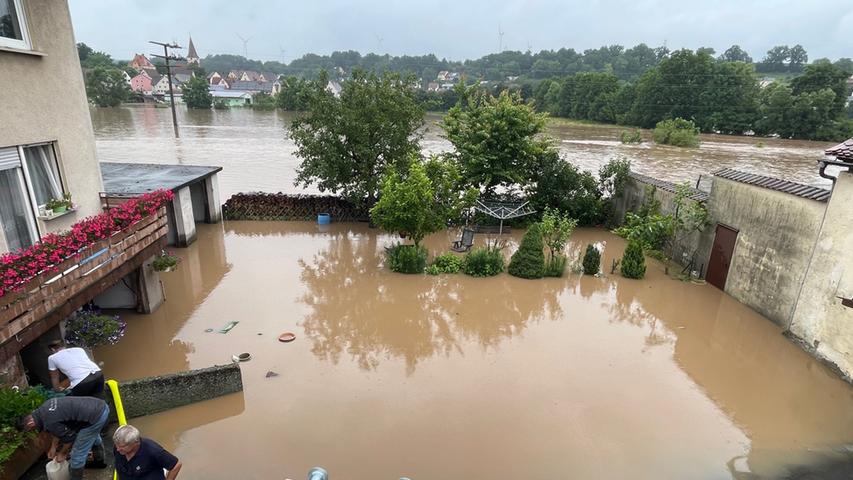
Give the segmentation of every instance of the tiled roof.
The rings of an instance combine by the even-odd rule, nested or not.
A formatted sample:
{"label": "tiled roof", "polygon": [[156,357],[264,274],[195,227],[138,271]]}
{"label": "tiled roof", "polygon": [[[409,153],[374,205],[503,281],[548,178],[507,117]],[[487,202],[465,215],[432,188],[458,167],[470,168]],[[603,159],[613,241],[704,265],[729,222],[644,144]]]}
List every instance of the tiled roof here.
{"label": "tiled roof", "polygon": [[252,81],[234,81],[230,86],[231,91],[232,90],[265,92],[269,93],[272,89],[272,83],[268,83]]}
{"label": "tiled roof", "polygon": [[821,188],[771,177],[742,172],[737,170],[726,168],[713,173],[714,176],[738,182],[778,191],[813,200],[823,202],[827,202],[832,191]]}
{"label": "tiled roof", "polygon": [[838,161],[849,162],[853,162],[853,137],[840,144],[830,148],[825,151],[825,155],[834,156]]}
{"label": "tiled roof", "polygon": [[[634,172],[631,172],[631,177],[643,183],[654,186],[659,189],[673,193],[676,193],[677,184],[661,180]],[[689,198],[699,202],[704,202],[708,200],[708,193],[696,189],[691,187]]]}

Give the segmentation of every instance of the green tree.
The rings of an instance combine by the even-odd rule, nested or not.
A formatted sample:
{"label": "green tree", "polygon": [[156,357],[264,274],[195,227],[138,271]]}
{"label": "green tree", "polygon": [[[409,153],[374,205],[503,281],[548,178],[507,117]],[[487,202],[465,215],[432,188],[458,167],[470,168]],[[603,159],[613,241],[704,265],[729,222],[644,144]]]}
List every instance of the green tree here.
{"label": "green tree", "polygon": [[100,107],[114,107],[127,100],[131,93],[130,89],[121,70],[113,68],[97,67],[86,71],[85,76],[85,84],[88,98],[91,102]]}
{"label": "green tree", "polygon": [[383,178],[379,200],[370,211],[372,221],[382,229],[391,232],[398,232],[403,236],[410,238],[415,246],[419,246],[423,238],[427,235],[445,228],[449,223],[459,218],[463,209],[469,207],[473,202],[476,191],[460,191],[456,189],[460,179],[457,169],[448,161],[433,157],[423,165],[418,159],[413,160],[407,172],[402,175],[392,168]]}
{"label": "green tree", "polygon": [[602,215],[601,195],[598,182],[590,172],[582,170],[561,158],[555,152],[544,159],[535,177],[535,182],[527,189],[527,197],[530,201],[532,207],[539,211],[544,211],[548,209],[559,210],[572,218],[577,219],[580,225],[588,226],[599,224],[603,220]]}
{"label": "green tree", "polygon": [[182,85],[182,89],[183,99],[189,109],[210,109],[213,102],[212,96],[209,90],[208,82],[202,77],[194,76]]}
{"label": "green tree", "polygon": [[847,86],[846,82],[849,76],[844,70],[832,64],[827,63],[825,64],[816,64],[806,66],[802,75],[794,78],[791,82],[791,86],[793,95],[798,96],[807,93],[812,93],[821,91],[825,89],[830,89],[835,94],[831,115],[836,119],[843,111],[846,103],[847,91]]}
{"label": "green tree", "polygon": [[742,49],[739,45],[733,45],[723,53],[718,59],[725,62],[737,62],[752,63],[753,61],[749,54]]}
{"label": "green tree", "polygon": [[381,176],[391,167],[402,173],[408,164],[412,154],[419,151],[419,127],[423,124],[424,110],[415,97],[415,78],[387,72],[381,76],[356,69],[350,78],[345,82],[339,99],[326,90],[326,77],[322,75],[319,81],[314,83],[308,96],[308,113],[293,120],[290,136],[297,145],[297,154],[303,161],[297,169],[296,185],[315,184],[322,191],[332,191],[359,205],[371,207],[378,197]]}
{"label": "green tree", "polygon": [[509,274],[520,278],[531,279],[542,278],[545,273],[545,263],[543,238],[539,223],[535,223],[529,227],[524,236],[518,249],[512,256],[507,270]]}
{"label": "green tree", "polygon": [[311,86],[309,81],[293,76],[288,76],[281,79],[281,90],[276,96],[276,104],[278,108],[289,111],[303,111],[307,109],[308,105],[307,98],[310,93]]}
{"label": "green tree", "polygon": [[523,103],[518,93],[502,92],[498,98],[472,87],[459,85],[460,102],[447,113],[441,124],[448,139],[455,148],[454,156],[461,168],[463,176],[470,185],[491,195],[498,186],[513,191],[529,185],[542,160],[552,152],[553,148],[548,140],[539,136],[545,128],[546,114],[536,113],[531,105]]}
{"label": "green tree", "polygon": [[801,45],[797,44],[789,50],[789,71],[801,71],[808,62],[808,55],[805,49]]}
{"label": "green tree", "polygon": [[782,72],[787,71],[787,64],[790,58],[790,48],[785,45],[780,46],[776,46],[767,51],[765,58],[762,61],[762,70],[769,72]]}
{"label": "green tree", "polygon": [[692,121],[679,118],[659,121],[653,132],[653,138],[656,143],[684,147],[690,147],[695,148],[699,146],[699,130]]}
{"label": "green tree", "polygon": [[588,244],[582,261],[583,271],[585,275],[594,275],[599,273],[601,256],[599,250],[595,246]]}
{"label": "green tree", "polygon": [[572,232],[579,222],[556,210],[546,209],[543,213],[540,224],[544,244],[547,246],[549,255],[547,260],[546,271],[547,275],[558,277],[562,276],[566,261],[564,254],[565,247]]}
{"label": "green tree", "polygon": [[625,250],[621,263],[621,273],[624,277],[634,279],[641,279],[644,277],[646,270],[645,260],[643,252],[643,247],[641,242],[634,240],[629,240],[628,244]]}
{"label": "green tree", "polygon": [[705,123],[697,126],[703,131],[711,131],[729,134],[742,134],[752,129],[758,115],[760,89],[753,65],[740,62],[723,62],[715,66],[715,74],[708,83],[699,101],[702,106],[709,106],[710,114],[701,116]]}

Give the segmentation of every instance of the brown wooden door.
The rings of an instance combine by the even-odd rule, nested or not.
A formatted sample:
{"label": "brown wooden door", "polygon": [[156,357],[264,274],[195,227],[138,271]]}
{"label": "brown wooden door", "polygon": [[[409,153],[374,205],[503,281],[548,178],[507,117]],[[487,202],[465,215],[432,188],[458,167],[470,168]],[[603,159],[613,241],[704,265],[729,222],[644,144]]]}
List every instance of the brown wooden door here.
{"label": "brown wooden door", "polygon": [[724,291],[728,272],[732,259],[738,231],[725,226],[717,224],[714,242],[709,261],[706,277],[706,281]]}

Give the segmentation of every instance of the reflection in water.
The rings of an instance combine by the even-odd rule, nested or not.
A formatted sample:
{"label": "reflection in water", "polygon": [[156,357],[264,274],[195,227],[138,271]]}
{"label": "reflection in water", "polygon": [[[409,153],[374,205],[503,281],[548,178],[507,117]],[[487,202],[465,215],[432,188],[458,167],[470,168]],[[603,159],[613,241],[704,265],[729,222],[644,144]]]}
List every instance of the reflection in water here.
{"label": "reflection in water", "polygon": [[[475,340],[484,348],[497,346],[501,340],[520,333],[530,320],[558,317],[562,313],[556,297],[564,287],[564,282],[548,280],[541,282],[541,291],[536,295],[514,295],[507,277],[483,279],[473,285],[459,276],[441,276],[434,279],[422,276],[400,277],[375,268],[383,259],[375,235],[364,237],[347,232],[328,235],[329,247],[314,255],[311,261],[300,260],[301,278],[308,291],[300,299],[313,310],[301,324],[314,345],[313,352],[320,358],[337,362],[344,351],[356,359],[362,369],[376,369],[382,356],[404,358],[408,375],[413,373],[419,360],[454,351],[464,354],[459,339]],[[435,251],[445,247],[443,238],[435,238],[425,244]]]}
{"label": "reflection in water", "polygon": [[[304,193],[293,185],[298,159],[295,155],[296,147],[286,134],[294,113],[280,111],[266,112],[242,109],[200,111],[179,108],[177,113],[182,137],[174,139],[170,109],[147,106],[91,109],[98,154],[100,161],[170,163],[221,166],[220,184],[223,201],[238,192],[254,191]],[[831,143],[714,135],[702,135],[701,149],[685,149],[646,142],[640,145],[623,145],[617,139],[622,126],[572,124],[561,120],[549,123],[548,131],[563,157],[584,169],[594,171],[609,160],[623,157],[631,160],[633,170],[665,180],[694,183],[699,176],[724,168],[737,168],[814,185],[828,185],[828,180],[820,178],[814,165]],[[428,114],[422,144],[424,151],[436,153],[452,149],[438,125],[440,114]]]}
{"label": "reflection in water", "polygon": [[[728,478],[749,470],[764,478],[777,474],[782,464],[809,462],[808,450],[849,443],[853,429],[853,394],[850,387],[780,335],[778,327],[709,285],[694,285],[665,277],[661,264],[648,259],[647,279],[636,281],[609,274],[601,278],[569,274],[565,278],[530,281],[503,275],[491,279],[393,274],[383,267],[383,248],[396,240],[360,224],[333,224],[324,231],[308,222],[228,222],[223,226],[201,226],[198,243],[186,251],[178,272],[163,275],[168,301],[157,315],[131,317],[127,337],[119,346],[97,350],[110,376],[128,378],[225,363],[234,352],[249,351],[254,359],[241,365],[245,389],[238,415],[213,401],[142,419],[144,431],[172,446],[186,464],[188,478],[298,478],[316,464],[349,479],[395,478]],[[602,241],[604,270],[623,253],[624,241],[602,230],[578,229],[571,238],[572,259],[590,242]],[[431,236],[425,241],[432,252],[446,251],[454,232]],[[241,322],[227,335],[204,332],[232,320]],[[283,330],[295,331],[298,340],[284,345],[275,339]],[[183,424],[182,417],[223,420]]]}

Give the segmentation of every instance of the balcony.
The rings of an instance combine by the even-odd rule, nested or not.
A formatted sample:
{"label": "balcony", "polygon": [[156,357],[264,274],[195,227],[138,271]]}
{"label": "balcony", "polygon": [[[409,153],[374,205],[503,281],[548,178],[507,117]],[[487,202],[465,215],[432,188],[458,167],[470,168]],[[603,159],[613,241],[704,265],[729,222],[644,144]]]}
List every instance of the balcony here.
{"label": "balcony", "polygon": [[158,252],[165,246],[168,227],[166,207],[159,207],[156,214],[148,215],[137,222],[107,238],[95,242],[63,262],[49,273],[44,272],[31,279],[19,290],[0,297],[0,360],[5,360],[16,354],[25,346],[56,325],[63,319],[140,266],[145,260]]}

